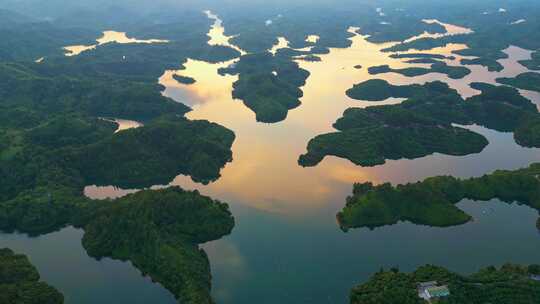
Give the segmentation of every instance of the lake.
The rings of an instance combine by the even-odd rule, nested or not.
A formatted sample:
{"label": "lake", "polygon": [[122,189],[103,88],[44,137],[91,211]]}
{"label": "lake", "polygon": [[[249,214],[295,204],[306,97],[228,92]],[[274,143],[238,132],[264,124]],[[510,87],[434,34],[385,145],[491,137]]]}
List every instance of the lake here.
{"label": "lake", "polygon": [[[384,79],[395,85],[443,80],[466,97],[480,93],[468,86],[475,81],[493,83],[497,77],[512,77],[528,70],[516,62],[530,57],[530,51],[511,46],[505,51],[510,58],[498,61],[506,68],[497,73],[480,66],[467,66],[473,73],[460,80],[449,79],[446,75],[434,73],[411,78],[392,73],[370,76],[367,67],[387,64],[394,68],[414,66],[381,51],[394,43],[375,44],[368,42],[365,37],[355,34],[350,48],[333,49],[318,62],[299,61],[300,66],[311,73],[303,90],[302,106],[290,111],[286,120],[275,124],[257,123],[253,112],[230,96],[236,76],[219,76],[218,68],[230,66],[234,61],[215,64],[189,59],[183,70],[165,71],[159,82],[166,87],[163,94],[194,108],[187,116],[191,119],[206,119],[220,124],[234,131],[236,135],[233,151],[234,160],[222,170],[220,179],[206,186],[195,183],[187,176],[179,176],[170,183],[188,189],[197,189],[206,195],[230,203],[237,225],[230,236],[203,246],[209,257],[212,268],[214,297],[218,303],[287,303],[346,303],[350,288],[366,279],[381,267],[399,266],[403,270],[412,270],[421,264],[432,263],[463,273],[471,273],[484,266],[506,263],[539,263],[540,235],[534,225],[539,214],[530,207],[504,204],[496,200],[488,202],[462,201],[459,206],[474,217],[474,221],[462,226],[447,228],[435,228],[404,223],[371,230],[359,229],[343,233],[336,223],[335,214],[342,208],[354,182],[364,181],[402,183],[416,181],[435,175],[447,174],[462,177],[480,176],[498,169],[517,169],[540,160],[540,150],[520,147],[514,142],[512,133],[503,133],[476,126],[466,126],[485,136],[491,144],[481,153],[461,157],[436,154],[413,160],[394,160],[380,166],[365,168],[335,157],[328,157],[315,168],[302,168],[297,163],[298,157],[305,152],[308,141],[317,135],[334,131],[332,125],[346,108],[402,102],[394,98],[378,103],[352,100],[344,92],[357,83],[373,78]],[[95,261],[87,256],[80,243],[83,231],[66,228],[59,232],[36,238],[13,234],[0,234],[1,244],[27,254],[46,280],[65,294],[67,303],[97,303],[112,299],[117,303],[175,303],[174,298],[160,286],[152,283],[128,263],[109,260]],[[216,21],[209,33],[211,44],[231,45],[219,17],[208,11],[207,16]],[[135,190],[90,186],[85,189],[85,195],[94,198],[119,197]],[[426,52],[447,55],[466,46],[451,44]],[[196,84],[184,85],[173,79],[174,74],[191,77],[196,80]],[[540,106],[539,94],[523,91],[524,95]],[[281,38],[273,50],[288,46],[286,39]],[[455,55],[455,59],[445,61],[450,65],[458,65],[462,56]],[[444,24],[458,33],[467,29]],[[307,39],[317,42],[315,33]]]}

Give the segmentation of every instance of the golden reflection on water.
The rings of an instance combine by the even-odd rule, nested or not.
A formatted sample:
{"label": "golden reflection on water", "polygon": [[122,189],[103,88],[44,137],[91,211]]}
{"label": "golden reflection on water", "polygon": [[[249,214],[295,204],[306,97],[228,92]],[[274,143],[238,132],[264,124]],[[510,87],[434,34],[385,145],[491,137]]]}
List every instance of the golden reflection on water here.
{"label": "golden reflection on water", "polygon": [[444,27],[446,31],[445,33],[430,33],[426,31],[418,36],[412,37],[403,42],[410,42],[422,38],[432,38],[436,39],[441,38],[446,36],[457,35],[470,34],[474,32],[471,29],[451,24],[445,23],[435,19],[424,19],[423,22],[429,24],[438,24]]}
{"label": "golden reflection on water", "polygon": [[141,40],[127,37],[126,32],[108,31],[104,31],[102,36],[96,40],[96,44],[92,45],[83,45],[67,46],[63,48],[66,52],[65,56],[75,56],[85,51],[91,50],[96,48],[97,46],[113,42],[122,44],[137,43],[143,43],[147,44],[152,43],[167,43],[170,41],[166,40],[155,39]]}
{"label": "golden reflection on water", "polygon": [[[312,62],[298,61],[299,65],[311,73],[303,90],[302,106],[290,111],[286,120],[275,124],[257,123],[253,112],[243,105],[242,101],[233,99],[230,92],[237,76],[219,76],[218,69],[234,63],[234,61],[216,64],[193,60],[188,60],[183,70],[165,72],[159,82],[166,87],[163,94],[191,106],[194,110],[186,115],[191,119],[203,119],[218,123],[234,131],[237,136],[233,146],[234,160],[223,169],[219,180],[206,186],[194,183],[188,176],[177,176],[171,184],[188,189],[199,189],[202,193],[228,202],[242,204],[268,211],[300,215],[330,205],[341,207],[354,182],[371,181],[375,183],[413,181],[437,174],[467,174],[463,169],[482,162],[481,170],[494,169],[502,166],[496,159],[500,154],[501,145],[517,156],[529,157],[528,151],[517,146],[509,134],[500,139],[495,132],[473,126],[474,130],[486,135],[492,143],[483,153],[459,158],[437,154],[415,160],[388,161],[386,165],[363,169],[342,158],[328,157],[314,168],[302,168],[297,163],[298,156],[305,153],[308,141],[317,135],[335,131],[331,126],[348,107],[364,107],[370,105],[401,102],[398,98],[375,103],[353,100],[345,95],[346,90],[355,84],[373,78],[384,79],[394,84],[421,83],[436,80],[443,80],[466,97],[476,94],[468,85],[472,81],[494,82],[495,77],[514,76],[525,69],[516,64],[516,60],[530,56],[530,52],[512,47],[506,50],[511,59],[499,61],[506,67],[501,73],[490,73],[484,67],[470,66],[472,74],[461,80],[453,80],[442,74],[435,73],[412,78],[393,73],[369,75],[367,67],[386,64],[394,68],[403,68],[413,66],[399,59],[389,58],[390,53],[380,52],[393,43],[376,44],[366,41],[366,37],[354,34],[351,47],[344,49],[331,49],[330,54],[320,55],[322,62]],[[88,187],[85,194],[95,198],[123,195],[124,191],[110,187]],[[452,50],[462,49],[464,45],[451,44],[427,52],[452,56]],[[215,30],[218,19],[210,33],[213,43],[229,43],[223,36],[224,30]],[[193,77],[197,82],[191,85],[180,84],[172,78],[173,73]],[[446,60],[449,65],[459,65],[460,55],[454,60]],[[355,69],[355,65],[362,65],[363,69]],[[487,173],[474,171],[474,175]],[[351,27],[350,32],[355,34],[355,29]]]}
{"label": "golden reflection on water", "polygon": [[224,27],[222,25],[222,20],[216,15],[210,11],[206,10],[205,13],[209,19],[214,20],[214,23],[210,29],[208,35],[210,39],[208,43],[210,45],[217,45],[226,46],[234,49],[238,51],[243,55],[247,53],[235,45],[230,43],[230,39],[234,37],[230,36],[226,36]]}

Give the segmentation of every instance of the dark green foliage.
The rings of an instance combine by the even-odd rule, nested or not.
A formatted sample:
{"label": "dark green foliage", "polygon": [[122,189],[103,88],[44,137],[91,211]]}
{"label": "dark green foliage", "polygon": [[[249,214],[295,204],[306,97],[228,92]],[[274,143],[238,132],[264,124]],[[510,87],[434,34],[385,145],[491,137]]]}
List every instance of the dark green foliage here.
{"label": "dark green foliage", "polygon": [[496,81],[499,83],[516,87],[516,88],[540,92],[540,73],[528,72],[527,73],[523,73],[514,78],[498,78]]}
{"label": "dark green foliage", "polygon": [[369,281],[358,286],[353,289],[350,294],[350,304],[426,304],[420,297],[419,299],[416,289],[416,284],[410,279],[408,275],[403,273],[390,271],[380,271],[372,276]]}
{"label": "dark green foliage", "polygon": [[441,285],[447,285],[450,291],[450,296],[435,300],[435,303],[448,304],[483,304],[488,303],[537,304],[540,297],[540,282],[529,279],[526,267],[510,264],[506,264],[498,269],[492,266],[482,269],[478,272],[468,276],[464,276],[451,272],[444,268],[431,265],[426,265],[409,274],[393,271],[386,271],[382,270],[371,277],[369,281],[351,289],[350,304],[423,304],[428,303],[417,295],[417,285],[422,282],[431,281],[436,281]]}
{"label": "dark green foliage", "polygon": [[296,57],[296,59],[311,62],[318,62],[322,61],[321,57],[319,57],[311,54],[309,55],[302,56],[300,57]]}
{"label": "dark green foliage", "polygon": [[175,80],[182,84],[191,85],[189,84],[194,84],[196,82],[193,78],[180,75],[174,74],[173,77]]}
{"label": "dark green foliage", "polygon": [[232,153],[230,149],[235,138],[234,133],[216,124],[205,121],[190,121],[186,119],[173,116],[159,119],[148,124],[143,127],[124,131],[76,151],[72,154],[73,164],[87,180],[88,184],[108,185],[112,184],[126,188],[139,187],[146,187],[158,184],[166,184],[179,174],[190,175],[195,181],[206,183],[216,180],[219,176],[219,171],[228,162],[232,161]]}
{"label": "dark green foliage", "polygon": [[355,85],[345,93],[351,98],[360,100],[373,101],[381,101],[391,97],[400,98],[409,98],[416,94],[421,94],[424,88],[420,85],[411,85],[395,86],[388,83],[387,81],[379,79],[372,79]]}
{"label": "dark green foliage", "polygon": [[98,30],[75,28],[68,29],[56,26],[48,22],[26,22],[19,24],[11,23],[11,26],[0,26],[0,61],[22,61],[33,62],[39,58],[53,56],[63,56],[64,52],[62,47],[70,45],[92,44],[100,34]]}
{"label": "dark green foliage", "polygon": [[476,58],[474,59],[461,59],[460,63],[463,65],[479,65],[487,67],[489,72],[499,72],[503,70],[505,68],[498,61],[490,59],[484,58]]}
{"label": "dark green foliage", "polygon": [[415,58],[417,59],[412,59],[405,61],[406,63],[413,64],[434,64],[442,62],[436,59],[430,58]]}
{"label": "dark green foliage", "polygon": [[196,192],[188,192],[175,187],[164,190],[140,192],[115,201],[99,202],[96,206],[88,205],[80,211],[82,215],[76,220],[76,224],[82,226],[85,230],[83,245],[91,256],[98,258],[109,257],[116,259],[131,261],[136,267],[169,290],[178,298],[180,303],[207,304],[213,302],[210,296],[211,279],[209,262],[205,252],[198,248],[198,244],[214,240],[230,233],[235,224],[227,205],[203,196]]}
{"label": "dark green foliage", "polygon": [[447,74],[449,78],[455,79],[459,79],[463,78],[468,75],[471,71],[465,67],[455,66],[450,66],[443,62],[436,61],[438,62],[433,63],[430,68],[417,67],[413,67],[398,69],[393,69],[386,65],[371,67],[368,70],[370,74],[374,75],[384,73],[397,73],[407,77],[412,77],[424,75],[430,73],[438,73]]}
{"label": "dark green foliage", "polygon": [[29,144],[37,145],[52,149],[59,147],[72,146],[81,146],[90,144],[96,142],[113,133],[116,127],[113,123],[100,119],[91,119],[81,116],[80,117],[69,115],[56,117],[26,132],[26,138]]}
{"label": "dark green foliage", "polygon": [[534,51],[536,52],[532,53],[531,58],[530,60],[524,60],[518,62],[531,70],[540,70],[540,51]]}
{"label": "dark green foliage", "polygon": [[443,227],[459,225],[469,221],[471,217],[454,205],[465,199],[480,200],[484,201],[496,198],[502,201],[510,203],[517,201],[540,211],[540,181],[537,177],[540,173],[540,164],[533,164],[529,168],[513,171],[498,171],[481,177],[462,180],[447,176],[429,178],[423,181],[394,187],[389,184],[374,186],[370,183],[354,185],[353,196],[347,198],[346,207],[337,215],[341,228],[345,230],[360,227],[375,227],[394,224],[400,221],[408,221],[418,224]]}
{"label": "dark green foliage", "polygon": [[388,57],[399,59],[411,59],[409,58],[417,59],[435,59],[440,60],[447,59],[452,60],[456,58],[452,56],[447,56],[440,54],[420,53],[398,53],[396,54],[392,54]]}
{"label": "dark green foliage", "polygon": [[239,62],[228,68],[221,69],[219,73],[226,74],[240,75],[238,81],[234,83],[233,97],[242,100],[246,106],[256,113],[256,117],[257,121],[268,123],[273,123],[281,121],[285,119],[289,110],[298,107],[300,104],[299,98],[303,96],[303,92],[298,88],[304,85],[309,75],[308,71],[299,68],[298,64],[288,57],[280,56],[274,56],[268,52],[263,53],[245,55],[241,57]]}
{"label": "dark green foliage", "polygon": [[39,281],[40,277],[35,267],[33,266],[25,255],[14,254],[12,250],[5,248],[0,250],[0,303],[5,304],[60,304],[64,303],[64,299],[63,295],[50,285]]}
{"label": "dark green foliage", "polygon": [[540,147],[540,136],[538,132],[540,124],[540,116],[535,105],[520,95],[518,91],[510,87],[475,83],[471,86],[482,90],[482,94],[463,100],[457,92],[441,82],[433,82],[422,85],[394,86],[380,80],[370,80],[355,86],[347,92],[349,96],[371,100],[381,100],[388,97],[410,97],[401,104],[348,109],[334,125],[339,132],[320,135],[311,140],[308,145],[308,153],[299,157],[299,164],[303,166],[316,166],[326,155],[331,155],[346,158],[359,165],[368,166],[384,164],[386,159],[417,158],[437,152],[452,155],[464,155],[481,152],[488,143],[484,137],[471,131],[451,125],[456,124],[466,125],[478,124],[488,128],[506,132],[514,132],[516,142],[524,146],[533,147]]}
{"label": "dark green foliage", "polygon": [[540,265],[531,265],[527,267],[527,272],[532,275],[540,275]]}

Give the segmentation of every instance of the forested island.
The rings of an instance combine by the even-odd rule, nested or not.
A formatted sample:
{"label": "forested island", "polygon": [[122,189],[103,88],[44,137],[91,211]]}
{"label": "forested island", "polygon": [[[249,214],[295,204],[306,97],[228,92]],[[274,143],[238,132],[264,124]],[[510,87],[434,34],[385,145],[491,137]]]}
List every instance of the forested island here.
{"label": "forested island", "polygon": [[403,273],[396,268],[386,271],[382,269],[371,277],[368,281],[353,288],[350,293],[350,304],[425,304],[429,302],[419,296],[418,286],[422,283],[431,282],[444,286],[448,289],[449,295],[434,299],[435,303],[448,304],[458,304],[469,303],[473,304],[490,303],[535,304],[540,298],[540,281],[534,278],[540,275],[540,265],[523,266],[510,264],[506,264],[499,268],[492,266],[484,268],[473,274],[466,276],[452,272],[442,267],[427,265],[421,267],[410,273]]}
{"label": "forested island", "polygon": [[380,79],[371,79],[355,85],[353,87],[346,91],[346,95],[353,99],[369,101],[382,101],[392,97],[397,98],[409,98],[417,94],[422,94],[425,87],[419,84],[407,85],[390,85],[387,81]]}
{"label": "forested island", "polygon": [[433,58],[426,57],[413,61],[409,60],[409,63],[427,63],[431,64],[429,68],[419,67],[410,67],[398,69],[394,69],[387,65],[376,66],[368,68],[368,72],[372,75],[375,75],[385,73],[396,73],[408,77],[414,77],[423,75],[431,73],[439,73],[446,74],[449,78],[454,79],[459,79],[463,78],[471,73],[471,72],[468,68],[459,66],[448,66],[445,62],[439,61]]}
{"label": "forested island", "polygon": [[395,224],[401,221],[408,221],[416,224],[443,227],[463,224],[473,219],[455,205],[465,199],[484,201],[495,199],[508,203],[518,202],[540,211],[540,164],[532,164],[530,167],[513,171],[498,171],[481,177],[465,179],[460,179],[449,176],[432,177],[420,182],[394,186],[388,183],[375,186],[371,183],[354,184],[353,195],[347,198],[346,206],[338,213],[337,217],[340,227],[345,231],[354,228],[366,227],[371,228]]}
{"label": "forested island", "polygon": [[57,289],[40,280],[40,276],[36,268],[30,262],[26,256],[21,254],[16,254],[10,249],[4,248],[0,250],[0,303],[7,304],[60,304],[64,303],[64,297]]}
{"label": "forested island", "polygon": [[246,106],[255,112],[257,121],[268,123],[273,123],[281,121],[285,119],[289,110],[298,107],[303,93],[300,89],[305,83],[309,75],[309,72],[299,67],[290,57],[281,55],[275,56],[268,52],[251,54],[242,56],[238,62],[229,67],[220,70],[221,74],[239,75],[239,80],[233,84],[233,97],[242,100]]}
{"label": "forested island", "polygon": [[333,127],[340,131],[317,136],[308,143],[307,153],[299,157],[299,164],[303,166],[315,166],[328,155],[346,158],[358,165],[369,166],[384,164],[386,159],[419,158],[436,152],[451,155],[464,155],[481,152],[488,143],[484,136],[453,124],[465,125],[476,124],[502,132],[514,132],[516,143],[528,147],[540,147],[540,137],[538,132],[540,124],[540,115],[535,105],[527,99],[521,96],[516,89],[505,86],[495,86],[476,82],[472,86],[483,92],[479,95],[464,100],[457,92],[446,84],[438,81],[422,85],[394,86],[382,80],[369,80],[353,87],[346,93],[352,98],[359,98],[373,101],[382,100],[389,97],[405,97],[409,98],[400,104],[347,109],[341,118],[337,120]]}

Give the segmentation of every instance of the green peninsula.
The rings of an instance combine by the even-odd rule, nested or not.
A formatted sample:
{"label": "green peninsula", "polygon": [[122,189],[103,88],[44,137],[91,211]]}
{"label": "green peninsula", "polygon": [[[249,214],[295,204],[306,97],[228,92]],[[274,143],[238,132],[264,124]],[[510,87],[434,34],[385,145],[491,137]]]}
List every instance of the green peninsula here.
{"label": "green peninsula", "polygon": [[40,276],[36,268],[33,266],[25,255],[16,254],[8,248],[4,248],[0,250],[0,303],[7,304],[60,304],[64,303],[64,297],[58,290],[44,282],[40,281]]}
{"label": "green peninsula", "polygon": [[464,199],[487,201],[493,199],[497,199],[509,203],[518,202],[540,211],[540,164],[534,164],[527,168],[513,171],[498,171],[478,178],[460,179],[448,176],[431,177],[421,182],[395,186],[388,184],[375,186],[371,183],[355,184],[352,196],[348,197],[346,205],[342,211],[338,213],[337,218],[341,228],[345,231],[352,228],[366,227],[371,228],[395,224],[400,221],[408,221],[416,224],[443,227],[460,225],[470,221],[471,217],[455,205]]}
{"label": "green peninsula", "polygon": [[197,81],[191,77],[184,76],[176,74],[172,75],[173,79],[182,84],[191,85],[189,84],[193,84]]}
{"label": "green peninsula", "polygon": [[298,64],[289,57],[283,56],[274,56],[268,52],[262,53],[250,54],[242,56],[238,62],[227,68],[220,70],[220,73],[225,74],[240,75],[238,81],[233,84],[233,97],[242,100],[246,106],[255,112],[257,121],[268,123],[273,123],[285,120],[289,110],[297,107],[301,104],[299,99],[304,95],[300,89],[305,83],[309,75],[309,72],[300,68]]}
{"label": "green peninsula", "polygon": [[510,264],[506,264],[499,268],[492,266],[484,268],[473,274],[465,276],[452,272],[442,267],[427,265],[420,267],[411,273],[404,273],[395,268],[388,271],[382,269],[371,277],[368,281],[353,288],[350,294],[350,304],[425,304],[430,303],[419,296],[418,291],[418,284],[426,282],[436,282],[435,285],[448,287],[449,295],[438,299],[432,299],[432,302],[444,304],[487,303],[536,304],[540,296],[540,282],[532,278],[540,273],[540,265],[531,265],[527,267]]}
{"label": "green peninsula", "polygon": [[540,74],[533,72],[528,72],[517,75],[515,78],[500,78],[496,79],[497,82],[503,84],[515,87],[521,89],[533,91],[540,92]]}
{"label": "green peninsula", "polygon": [[308,143],[307,153],[299,157],[299,164],[303,166],[315,166],[327,155],[345,158],[358,165],[369,166],[384,164],[386,159],[417,158],[436,153],[452,155],[464,155],[481,152],[488,143],[483,136],[452,124],[466,125],[477,124],[502,132],[514,132],[515,141],[522,146],[533,147],[540,146],[539,124],[540,115],[535,105],[520,95],[518,91],[510,87],[502,86],[498,87],[486,84],[472,84],[482,90],[482,94],[463,100],[456,90],[450,89],[447,84],[440,82],[427,83],[423,85],[395,86],[379,80],[372,80],[357,85],[347,92],[349,96],[370,100],[383,100],[388,97],[410,97],[406,101],[396,105],[373,106],[365,108],[349,108],[333,126],[339,131],[317,136]]}

